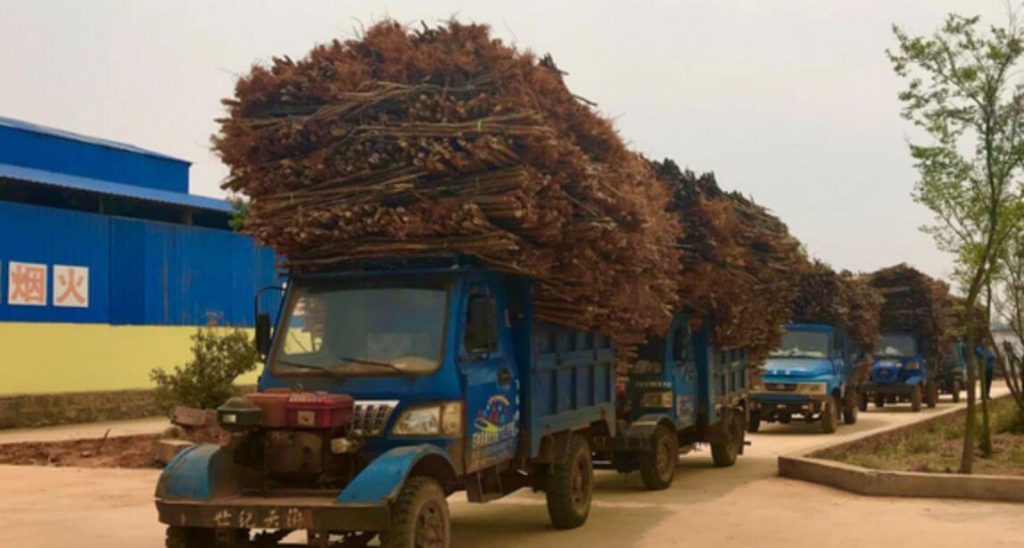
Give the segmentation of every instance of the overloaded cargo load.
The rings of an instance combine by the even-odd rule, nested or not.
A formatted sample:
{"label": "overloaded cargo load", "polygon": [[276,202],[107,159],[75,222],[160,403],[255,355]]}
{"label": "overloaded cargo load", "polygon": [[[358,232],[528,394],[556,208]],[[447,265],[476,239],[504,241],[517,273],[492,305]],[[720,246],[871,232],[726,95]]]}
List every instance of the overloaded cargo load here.
{"label": "overloaded cargo load", "polygon": [[361,39],[318,46],[300,61],[277,57],[268,68],[257,66],[237,83],[235,98],[223,101],[229,110],[214,145],[231,172],[223,187],[251,200],[244,230],[286,257],[292,271],[314,271],[383,257],[469,254],[502,271],[536,279],[535,310],[541,319],[579,328],[597,328],[623,342],[640,342],[645,333],[665,330],[674,312],[679,282],[678,219],[666,209],[670,195],[644,159],[627,149],[609,121],[570,91],[550,57],[538,58],[492,39],[486,26],[455,23],[414,31],[388,20],[369,28]]}
{"label": "overloaded cargo load", "polygon": [[715,328],[712,340],[720,348],[747,347],[752,365],[762,363],[767,354],[779,344],[782,324],[789,319],[796,290],[794,275],[807,263],[799,242],[790,234],[787,225],[768,211],[737,192],[724,192],[718,185],[713,174],[707,173],[699,176],[688,170],[683,172],[671,158],[652,163],[660,178],[672,189],[671,210],[683,224],[683,232],[679,244],[682,251],[682,279],[680,283],[680,303],[686,307],[711,316]]}
{"label": "overloaded cargo load", "polygon": [[796,323],[819,323],[832,325],[843,330],[858,350],[865,355],[871,353],[879,336],[880,310],[882,302],[881,294],[862,277],[857,277],[848,271],[836,272],[829,266],[819,261],[814,261],[799,273],[798,293],[794,303],[792,321]]}
{"label": "overloaded cargo load", "polygon": [[955,334],[955,327],[952,321],[952,301],[947,284],[932,278],[905,264],[901,264],[876,271],[868,276],[869,283],[879,291],[883,298],[879,328],[882,333],[898,332],[915,334],[919,338],[925,359],[933,363],[938,363],[940,355],[948,349]]}

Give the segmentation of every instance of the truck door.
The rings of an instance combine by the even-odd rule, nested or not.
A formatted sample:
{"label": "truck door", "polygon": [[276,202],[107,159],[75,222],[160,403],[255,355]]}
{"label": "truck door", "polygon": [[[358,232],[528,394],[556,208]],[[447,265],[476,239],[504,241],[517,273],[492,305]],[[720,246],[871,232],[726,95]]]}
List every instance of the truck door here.
{"label": "truck door", "polygon": [[466,472],[473,472],[510,459],[514,456],[519,432],[519,377],[513,356],[511,334],[508,323],[507,296],[503,285],[481,281],[470,284],[463,300],[463,324],[459,343],[461,371],[464,378],[466,410]]}
{"label": "truck door", "polygon": [[666,350],[668,354],[666,362],[672,370],[675,397],[674,410],[678,428],[685,428],[696,424],[698,387],[697,378],[697,367],[694,348],[694,338],[689,326],[689,318],[685,317],[681,320],[677,319],[673,326]]}

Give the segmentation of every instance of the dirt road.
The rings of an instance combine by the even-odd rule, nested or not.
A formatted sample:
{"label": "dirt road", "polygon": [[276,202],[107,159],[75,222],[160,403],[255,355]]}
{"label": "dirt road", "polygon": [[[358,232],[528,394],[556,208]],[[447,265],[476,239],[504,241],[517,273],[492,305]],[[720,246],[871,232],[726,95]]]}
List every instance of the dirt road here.
{"label": "dirt road", "polygon": [[[578,531],[555,531],[548,523],[542,495],[525,492],[487,505],[470,505],[458,494],[452,497],[454,546],[521,547],[674,546],[907,547],[1024,546],[1024,509],[1021,505],[948,500],[867,498],[811,484],[780,478],[776,475],[776,456],[861,432],[921,418],[903,406],[864,413],[856,426],[841,427],[838,433],[826,438],[809,425],[772,426],[751,437],[753,444],[733,469],[713,469],[707,451],[684,457],[673,487],[663,492],[644,492],[636,474],[625,478],[612,472],[598,472],[595,503],[589,522]],[[62,469],[0,466],[0,547],[92,546],[106,548],[162,547],[163,529],[156,521],[152,500],[157,471]]]}

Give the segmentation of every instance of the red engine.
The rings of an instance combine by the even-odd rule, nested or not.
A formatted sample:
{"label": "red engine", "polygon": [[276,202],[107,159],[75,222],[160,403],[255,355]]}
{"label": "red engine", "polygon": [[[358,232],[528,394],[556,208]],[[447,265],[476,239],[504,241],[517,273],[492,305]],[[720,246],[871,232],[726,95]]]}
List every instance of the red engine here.
{"label": "red engine", "polygon": [[329,429],[331,430],[348,429],[352,426],[354,413],[354,402],[351,396],[340,394],[329,394],[325,392],[294,392],[283,390],[272,390],[270,391],[250,394],[246,396],[251,402],[262,410],[261,427],[268,428]]}

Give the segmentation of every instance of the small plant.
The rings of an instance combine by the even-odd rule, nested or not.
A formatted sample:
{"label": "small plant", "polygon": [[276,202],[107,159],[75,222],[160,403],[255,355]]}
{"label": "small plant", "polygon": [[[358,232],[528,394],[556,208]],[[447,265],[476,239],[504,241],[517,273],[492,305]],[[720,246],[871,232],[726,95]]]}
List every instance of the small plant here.
{"label": "small plant", "polygon": [[244,330],[236,329],[228,331],[207,327],[199,328],[191,338],[193,358],[183,366],[175,366],[173,373],[157,368],[150,371],[150,378],[156,385],[155,396],[158,404],[167,411],[177,405],[208,409],[217,407],[235,393],[233,382],[237,377],[256,368],[258,356],[249,336]]}
{"label": "small plant", "polygon": [[910,454],[923,454],[935,451],[937,446],[934,440],[929,436],[912,437],[905,442],[906,452]]}

